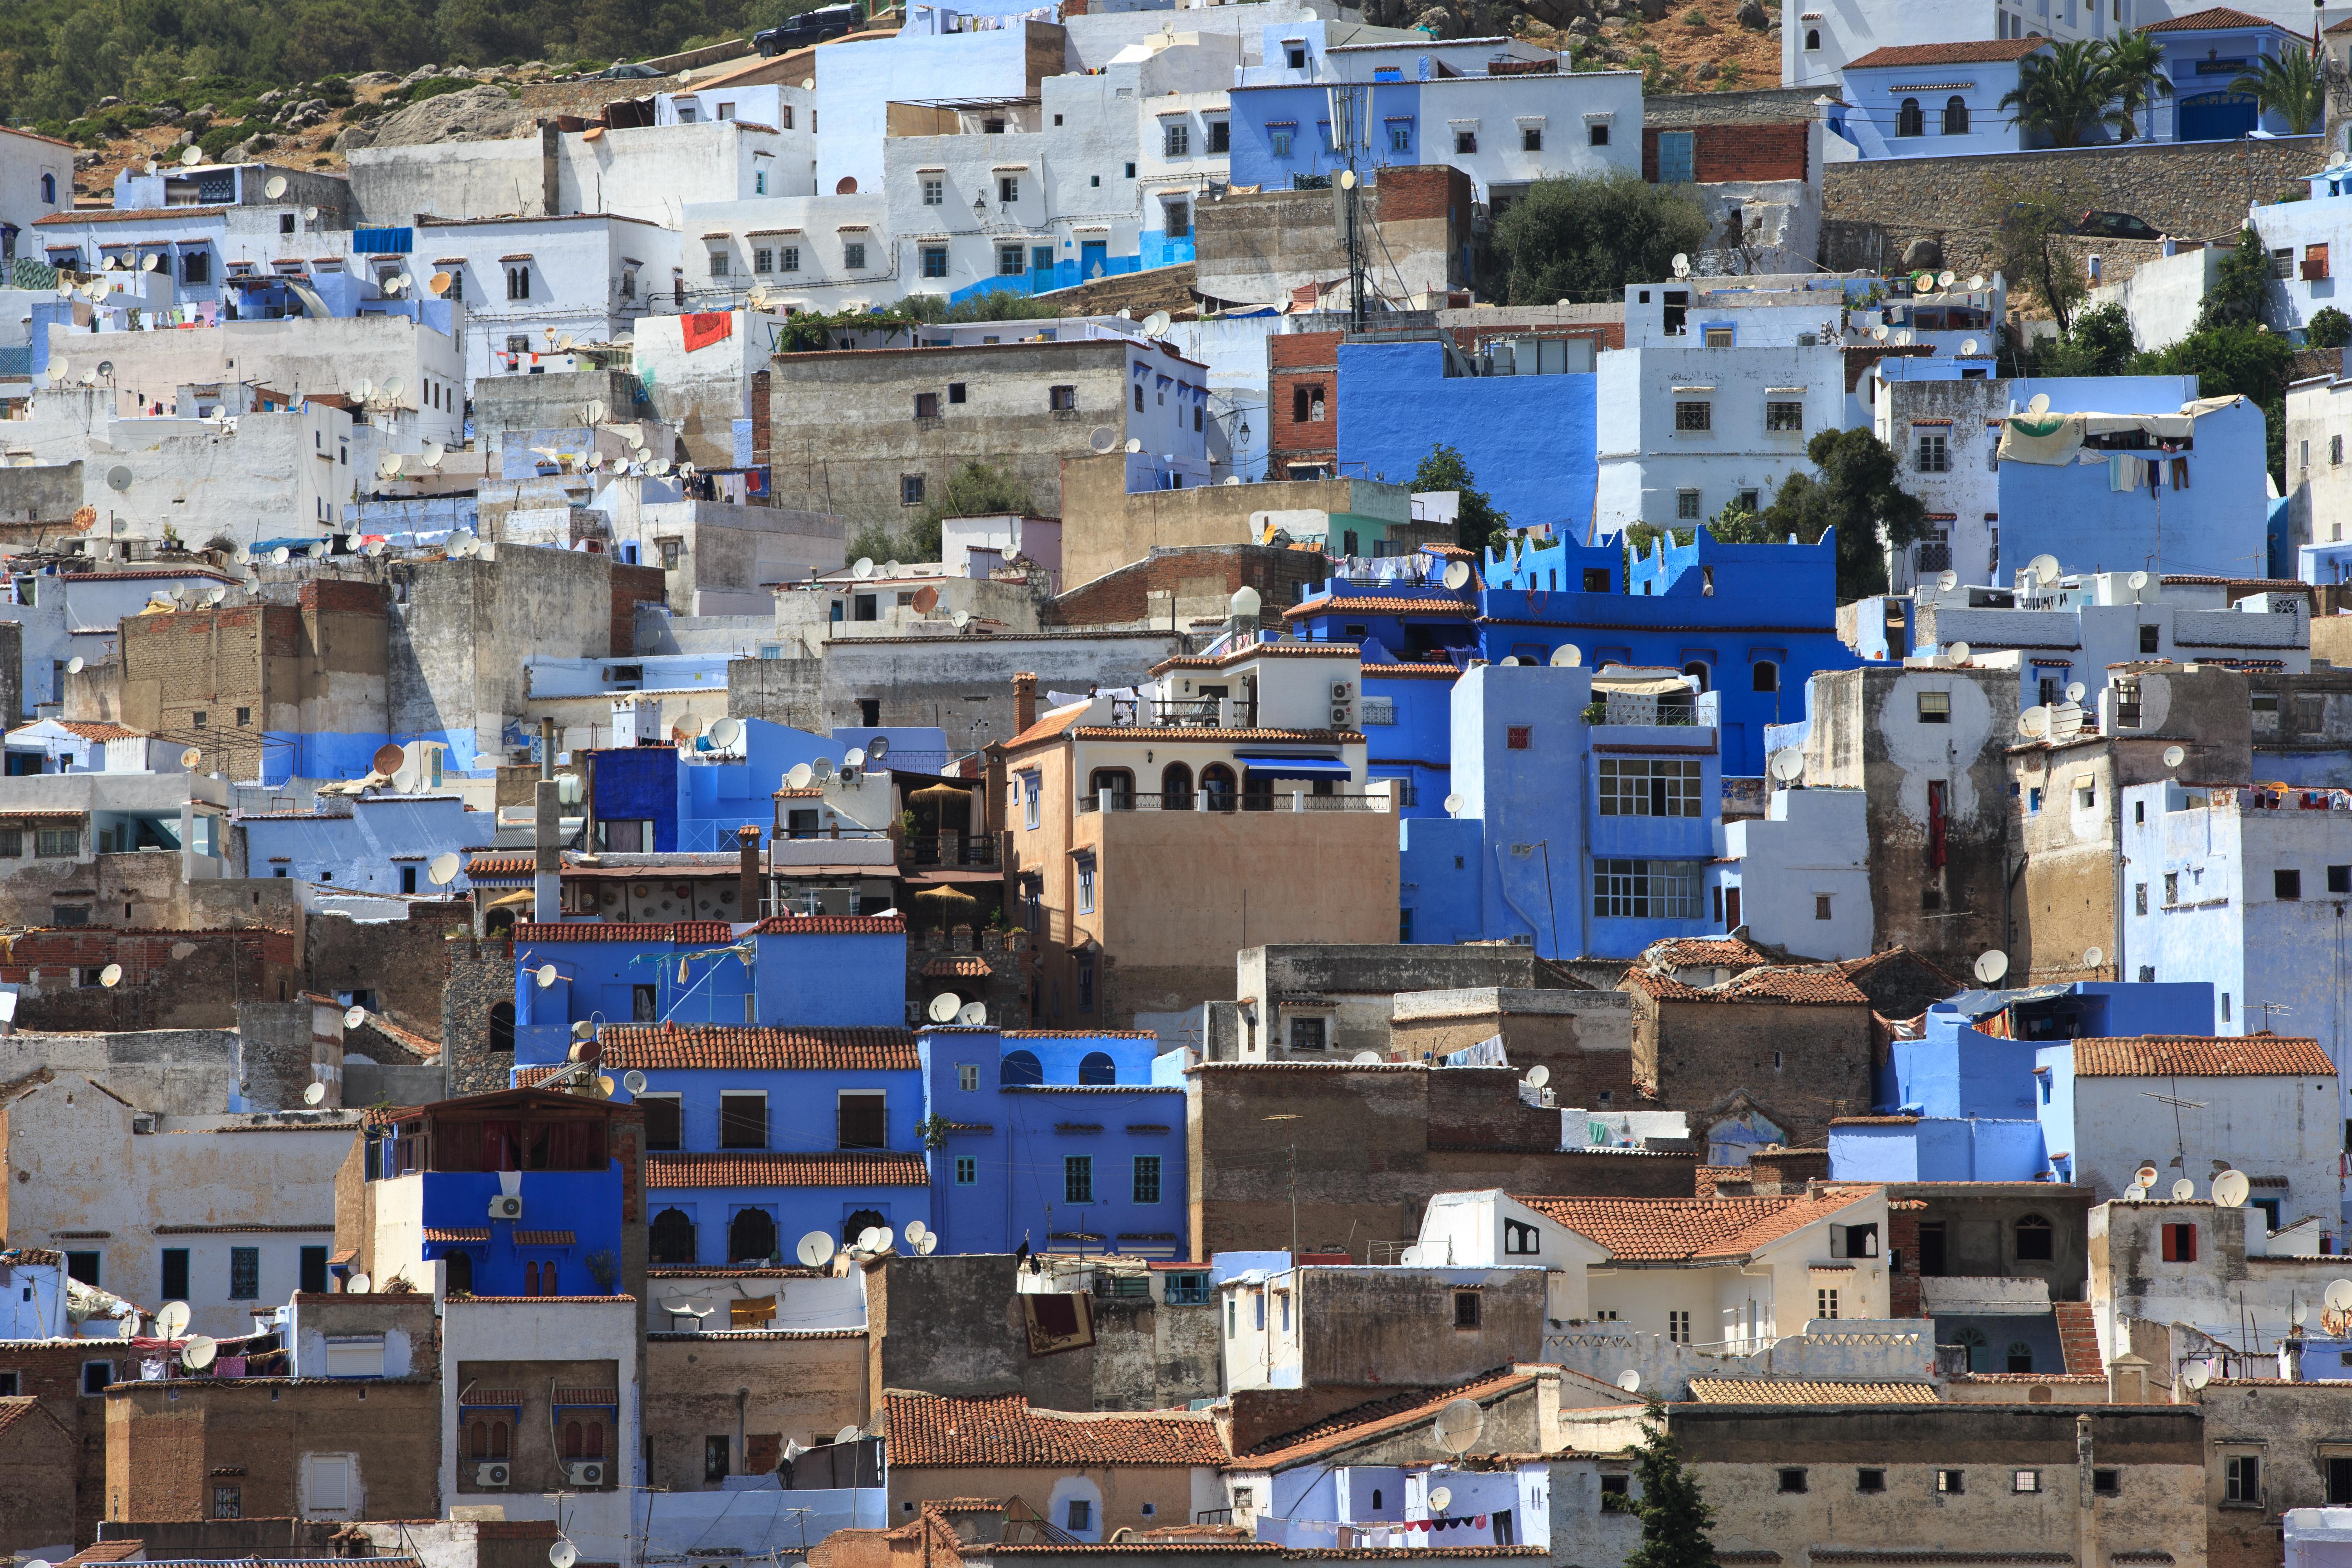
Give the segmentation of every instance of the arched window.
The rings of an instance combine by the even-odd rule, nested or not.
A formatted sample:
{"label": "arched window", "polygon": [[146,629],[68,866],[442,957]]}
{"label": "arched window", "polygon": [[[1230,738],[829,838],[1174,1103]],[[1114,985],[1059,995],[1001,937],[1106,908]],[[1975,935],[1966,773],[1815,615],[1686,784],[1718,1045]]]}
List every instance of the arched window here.
{"label": "arched window", "polygon": [[1211,811],[1231,812],[1235,808],[1235,775],[1229,766],[1221,763],[1207,765],[1201,772],[1199,784]]}
{"label": "arched window", "polygon": [[516,919],[513,908],[492,910],[486,918],[484,927],[486,936],[493,938],[510,934]]}
{"label": "arched window", "polygon": [[2011,1341],[2007,1347],[2005,1371],[2011,1373],[2031,1373],[2035,1371],[2032,1349],[2030,1343],[2022,1341]]}
{"label": "arched window", "polygon": [[1779,689],[1779,672],[1777,664],[1769,660],[1759,660],[1751,668],[1751,680],[1752,689],[1759,692],[1776,692]]}
{"label": "arched window", "polygon": [[1003,1055],[1000,1063],[1000,1085],[1009,1087],[1038,1085],[1043,1083],[1042,1067],[1037,1057],[1027,1049],[1016,1049]]}
{"label": "arched window", "polygon": [[492,1053],[511,1054],[514,1049],[516,1008],[511,1002],[502,1001],[494,1005],[490,1012],[488,1048]]}
{"label": "arched window", "polygon": [[508,1424],[502,1420],[492,1422],[490,1428],[490,1458],[505,1458],[510,1457],[509,1434]]}
{"label": "arched window", "polygon": [[861,1209],[851,1214],[843,1223],[842,1233],[845,1244],[853,1244],[865,1230],[884,1226],[887,1222],[884,1216],[871,1209]]}
{"label": "arched window", "polygon": [[469,1443],[471,1458],[478,1460],[489,1458],[488,1440],[488,1423],[478,1417],[469,1424]]}
{"label": "arched window", "polygon": [[567,1459],[578,1459],[582,1455],[583,1425],[575,1420],[567,1423],[563,1430],[562,1444],[562,1457]]}
{"label": "arched window", "polygon": [[449,1292],[471,1293],[473,1287],[472,1258],[467,1252],[452,1252],[445,1258],[445,1289]]}
{"label": "arched window", "polygon": [[2021,1261],[2051,1261],[2053,1257],[2054,1230],[2051,1222],[2038,1214],[2030,1214],[2019,1218],[2016,1226],[2016,1258]]}
{"label": "arched window", "polygon": [[541,1276],[541,1294],[551,1298],[561,1294],[557,1276],[557,1265],[551,1260],[543,1265]]}
{"label": "arched window", "polygon": [[1123,810],[1131,809],[1134,784],[1132,773],[1125,768],[1097,768],[1090,773],[1088,795],[1098,802],[1107,791],[1110,796],[1108,809]]}
{"label": "arched window", "polygon": [[1082,1060],[1079,1068],[1078,1081],[1081,1085],[1114,1085],[1117,1081],[1115,1062],[1108,1053],[1097,1051],[1088,1053]]}
{"label": "arched window", "polygon": [[1920,102],[1915,98],[1906,98],[1899,106],[1896,132],[1897,137],[1918,137],[1924,135],[1924,117]]}
{"label": "arched window", "polygon": [[1969,106],[1961,97],[1956,95],[1949,98],[1944,109],[1942,121],[1942,133],[1948,137],[1969,134],[1970,121]]}
{"label": "arched window", "polygon": [[774,1220],[762,1209],[746,1207],[735,1215],[729,1226],[729,1258],[737,1263],[764,1262],[776,1252],[776,1229]]}
{"label": "arched window", "polygon": [[695,1226],[681,1210],[670,1206],[660,1212],[652,1222],[649,1238],[649,1261],[658,1265],[690,1265],[696,1262]]}
{"label": "arched window", "polygon": [[1955,1334],[1955,1342],[1968,1349],[1969,1369],[1971,1373],[1988,1371],[1989,1349],[1986,1338],[1981,1331],[1972,1326],[1964,1326]]}
{"label": "arched window", "polygon": [[526,1264],[526,1285],[524,1294],[528,1296],[536,1297],[541,1294],[540,1280],[540,1268],[537,1262],[533,1261]]}
{"label": "arched window", "polygon": [[1183,763],[1172,763],[1163,770],[1161,784],[1161,809],[1174,811],[1189,811],[1193,809],[1192,773]]}
{"label": "arched window", "polygon": [[1808,28],[1805,35],[1804,48],[1809,51],[1818,51],[1821,47],[1821,34],[1819,28]]}
{"label": "arched window", "polygon": [[581,1458],[592,1459],[602,1458],[604,1455],[604,1429],[601,1420],[590,1420],[583,1424],[583,1433]]}
{"label": "arched window", "polygon": [[55,205],[57,201],[57,182],[54,174],[44,173],[40,178],[41,198],[45,205]]}
{"label": "arched window", "polygon": [[1683,667],[1682,674],[1697,679],[1699,690],[1702,694],[1710,689],[1710,673],[1706,665],[1700,661],[1693,661]]}

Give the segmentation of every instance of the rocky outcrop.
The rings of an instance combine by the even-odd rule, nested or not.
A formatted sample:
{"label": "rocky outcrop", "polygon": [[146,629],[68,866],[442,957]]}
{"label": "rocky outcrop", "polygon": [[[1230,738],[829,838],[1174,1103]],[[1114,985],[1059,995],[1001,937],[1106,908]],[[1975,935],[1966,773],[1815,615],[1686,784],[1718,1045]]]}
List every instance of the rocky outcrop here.
{"label": "rocky outcrop", "polygon": [[530,110],[499,87],[479,86],[430,98],[362,126],[355,126],[342,132],[336,143],[339,152],[371,146],[407,146],[466,141],[502,139],[530,129],[535,120]]}

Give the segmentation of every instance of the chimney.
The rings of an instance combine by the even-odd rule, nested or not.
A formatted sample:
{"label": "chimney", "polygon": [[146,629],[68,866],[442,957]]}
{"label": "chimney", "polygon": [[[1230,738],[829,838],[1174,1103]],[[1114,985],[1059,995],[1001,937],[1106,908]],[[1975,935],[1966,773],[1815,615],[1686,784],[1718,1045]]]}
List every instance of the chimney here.
{"label": "chimney", "polygon": [[755,826],[746,825],[738,829],[739,853],[739,879],[738,909],[741,921],[756,922],[760,918],[761,892],[760,831]]}
{"label": "chimney", "polygon": [[1031,672],[1018,672],[1013,678],[1015,710],[1013,731],[1017,735],[1024,732],[1035,722],[1037,716],[1037,676]]}

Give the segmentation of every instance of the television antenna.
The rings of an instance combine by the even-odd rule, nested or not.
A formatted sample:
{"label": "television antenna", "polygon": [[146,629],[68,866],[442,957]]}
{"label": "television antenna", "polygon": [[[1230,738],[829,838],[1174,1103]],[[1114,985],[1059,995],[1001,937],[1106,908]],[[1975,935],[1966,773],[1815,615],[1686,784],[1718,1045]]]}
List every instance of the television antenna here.
{"label": "television antenna", "polygon": [[578,1558],[578,1551],[575,1545],[567,1539],[560,1538],[548,1550],[548,1560],[552,1568],[572,1568]]}

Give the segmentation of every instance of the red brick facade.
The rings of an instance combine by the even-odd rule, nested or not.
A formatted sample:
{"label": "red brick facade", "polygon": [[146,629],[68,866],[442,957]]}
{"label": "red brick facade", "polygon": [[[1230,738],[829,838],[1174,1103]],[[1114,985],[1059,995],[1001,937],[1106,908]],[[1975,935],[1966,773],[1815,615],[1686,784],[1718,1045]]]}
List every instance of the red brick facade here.
{"label": "red brick facade", "polygon": [[115,1375],[137,1375],[125,1345],[100,1342],[66,1342],[0,1341],[0,1387],[13,1377],[16,1394],[37,1400],[65,1428],[76,1462],[72,1538],[79,1547],[94,1542],[104,1508],[105,1482],[104,1395],[81,1394],[82,1369],[85,1362],[110,1362]]}
{"label": "red brick facade", "polygon": [[666,574],[659,566],[630,565],[615,560],[611,565],[611,629],[609,645],[613,658],[636,652],[634,640],[635,605],[640,603],[663,604],[666,600]]}
{"label": "red brick facade", "polygon": [[[58,1030],[132,1030],[163,1027],[236,1028],[237,1001],[283,1001],[302,984],[299,959],[292,931],[263,927],[226,930],[125,930],[89,926],[33,931],[16,939],[0,970],[0,981],[38,986],[20,999],[18,1026]],[[117,963],[122,971],[118,985],[96,984],[91,973]]]}
{"label": "red brick facade", "polygon": [[[1721,124],[1664,129],[1669,133],[1694,135],[1695,182],[1704,184],[1808,179],[1809,122],[1777,125]],[[1659,182],[1659,127],[1643,128],[1643,176],[1653,184]]]}
{"label": "red brick facade", "polygon": [[1269,404],[1267,411],[1269,478],[1287,478],[1290,464],[1336,463],[1338,405],[1337,351],[1344,333],[1329,331],[1270,336],[1268,340]]}
{"label": "red brick facade", "polygon": [[1045,625],[1067,626],[1118,626],[1146,620],[1153,611],[1153,595],[1172,595],[1190,589],[1203,576],[1223,575],[1227,594],[1245,585],[1257,591],[1265,607],[1297,604],[1303,587],[1323,582],[1329,574],[1328,563],[1321,552],[1246,544],[1157,552],[1144,560],[1102,576],[1055,599],[1041,618]]}

